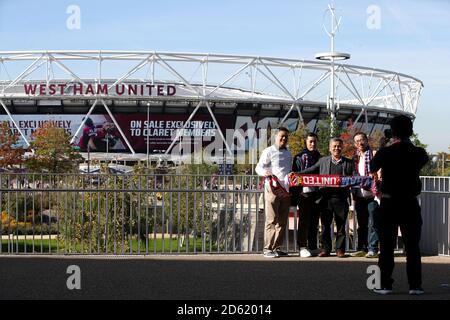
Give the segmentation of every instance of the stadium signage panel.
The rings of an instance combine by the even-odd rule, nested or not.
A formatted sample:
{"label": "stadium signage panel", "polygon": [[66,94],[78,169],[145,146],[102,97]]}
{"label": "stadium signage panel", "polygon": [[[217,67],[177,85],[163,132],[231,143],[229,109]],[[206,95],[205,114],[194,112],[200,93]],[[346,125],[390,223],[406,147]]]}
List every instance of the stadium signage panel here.
{"label": "stadium signage panel", "polygon": [[[166,114],[152,114],[148,120],[146,114],[115,114],[117,123],[136,152],[145,153],[148,145],[151,153],[165,151],[172,141],[179,130],[183,140],[194,145],[207,146],[218,137],[217,126],[209,115],[196,115],[187,123],[189,115],[170,115],[170,120]],[[97,152],[126,152],[128,148],[123,137],[108,114],[95,114],[89,116],[91,125],[85,124],[73,143],[79,146],[81,151],[86,152],[86,138],[91,136],[95,147],[89,151]],[[29,141],[33,139],[32,134],[46,123],[50,123],[59,128],[63,128],[72,138],[86,116],[82,114],[51,114],[45,115],[21,114],[14,115],[14,119],[22,132]],[[223,116],[217,121],[222,130],[234,130],[234,118],[230,116]],[[6,121],[15,134],[19,132],[7,115],[0,115],[0,122]],[[21,138],[17,146],[26,146]]]}
{"label": "stadium signage panel", "polygon": [[25,94],[36,96],[65,96],[88,95],[115,95],[120,96],[124,95],[131,96],[174,96],[176,93],[176,86],[168,84],[150,84],[152,83],[137,84],[125,83],[112,85],[99,83],[93,84],[74,83],[68,84],[62,83],[56,84],[38,83],[26,83],[23,85]]}

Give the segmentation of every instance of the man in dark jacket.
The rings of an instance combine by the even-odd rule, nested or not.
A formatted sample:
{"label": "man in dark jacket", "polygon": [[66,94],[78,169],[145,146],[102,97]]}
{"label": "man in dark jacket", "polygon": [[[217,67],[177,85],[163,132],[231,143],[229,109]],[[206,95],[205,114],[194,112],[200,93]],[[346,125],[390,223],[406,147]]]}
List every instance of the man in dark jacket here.
{"label": "man in dark jacket", "polygon": [[[317,255],[317,236],[319,217],[319,211],[316,202],[318,198],[318,187],[291,187],[290,191],[292,195],[292,205],[299,208],[298,226],[297,235],[297,241],[299,248],[299,253],[300,257],[305,258]],[[307,134],[305,141],[305,148],[293,158],[292,172],[300,172],[316,164],[320,157],[320,154],[317,149],[317,135],[311,132]]]}
{"label": "man in dark jacket", "polygon": [[380,294],[391,294],[394,280],[391,278],[394,266],[394,248],[399,226],[400,227],[407,257],[407,273],[410,290],[409,294],[416,295],[425,293],[422,288],[420,241],[422,221],[421,210],[417,198],[421,191],[421,182],[419,176],[420,170],[428,162],[428,155],[424,149],[413,145],[409,139],[413,132],[413,126],[409,117],[401,115],[393,118],[390,124],[394,142],[388,147],[379,150],[372,160],[370,166],[371,172],[377,172],[380,168],[382,177],[381,186],[380,221],[380,252],[378,264],[381,272],[381,288],[373,290]]}
{"label": "man in dark jacket", "polygon": [[[323,226],[322,237],[323,248],[318,257],[329,257],[332,249],[331,229],[331,225],[334,217],[337,229],[336,242],[336,255],[341,258],[345,257],[345,249],[346,245],[345,240],[346,236],[345,227],[348,213],[349,205],[348,201],[350,193],[349,188],[325,187],[319,190],[321,198],[319,203],[320,211],[320,218]],[[350,176],[355,174],[354,162],[351,160],[342,156],[343,140],[339,138],[330,138],[329,149],[332,156],[323,157],[313,166],[301,172],[302,174],[314,173],[331,175]]]}

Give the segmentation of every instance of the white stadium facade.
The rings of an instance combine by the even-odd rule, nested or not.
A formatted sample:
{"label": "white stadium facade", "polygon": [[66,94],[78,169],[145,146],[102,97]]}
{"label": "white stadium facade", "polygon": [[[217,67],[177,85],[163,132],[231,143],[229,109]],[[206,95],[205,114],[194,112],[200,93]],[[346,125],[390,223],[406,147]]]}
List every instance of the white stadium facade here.
{"label": "white stadium facade", "polygon": [[313,132],[317,127],[317,121],[330,116],[330,81],[334,87],[333,101],[336,119],[342,127],[350,120],[369,134],[377,130],[382,130],[393,116],[401,114],[414,118],[423,86],[420,80],[402,73],[344,63],[267,57],[214,54],[137,51],[2,51],[0,55],[0,121],[6,121],[21,137],[21,145],[29,145],[32,132],[48,120],[71,133],[73,143],[83,146],[84,127],[89,124],[100,133],[96,149],[98,157],[137,159],[155,155],[167,154],[181,136],[202,137],[209,141],[217,139],[226,140],[226,131],[240,130],[244,132],[283,125],[294,131],[300,118]]}

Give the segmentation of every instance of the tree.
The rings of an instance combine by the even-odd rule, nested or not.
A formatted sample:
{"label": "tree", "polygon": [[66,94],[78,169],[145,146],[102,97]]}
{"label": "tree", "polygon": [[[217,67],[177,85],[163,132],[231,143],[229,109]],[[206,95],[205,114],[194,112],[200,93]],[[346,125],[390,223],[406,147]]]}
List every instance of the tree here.
{"label": "tree", "polygon": [[301,151],[302,151],[305,146],[305,139],[309,131],[308,130],[307,126],[301,121],[299,121],[296,131],[289,134],[289,149],[291,153],[294,157],[296,155]]}
{"label": "tree", "polygon": [[[442,151],[440,151],[435,155],[434,166],[434,171],[435,175],[442,176],[450,176],[450,168],[447,164],[449,156],[446,152]],[[431,162],[427,163],[430,164],[430,163]]]}
{"label": "tree", "polygon": [[426,150],[428,146],[428,145],[421,142],[417,133],[414,133],[411,137],[410,139],[415,146],[423,148]]}
{"label": "tree", "polygon": [[63,173],[72,172],[76,171],[79,163],[82,159],[81,155],[73,147],[70,143],[70,136],[63,128],[59,128],[50,123],[46,123],[42,127],[37,129],[32,135],[31,147],[34,151],[34,155],[26,161],[26,165],[31,171],[38,172]]}
{"label": "tree", "polygon": [[[434,161],[428,161],[422,169],[421,168],[420,175],[423,176],[434,176],[439,175],[438,171],[433,162]],[[423,148],[426,150],[428,146],[428,145],[421,142],[417,133],[414,133],[411,137],[410,139],[415,146]],[[429,159],[432,156],[430,155],[427,150],[427,154],[429,155]]]}
{"label": "tree", "polygon": [[0,168],[11,169],[15,166],[22,164],[24,160],[23,156],[25,152],[24,148],[17,147],[17,143],[19,139],[19,135],[14,133],[9,127],[8,123],[5,121],[0,124]]}
{"label": "tree", "polygon": [[[317,131],[316,133],[318,137],[318,149],[322,156],[325,156],[329,154],[329,141],[331,137],[331,120],[332,119],[328,118],[324,120],[319,120],[317,126]],[[334,129],[335,133],[334,136],[339,137],[343,131],[337,124],[334,125]]]}
{"label": "tree", "polygon": [[[361,131],[364,132],[359,128],[355,127],[353,123],[350,118],[345,129],[341,131],[340,138],[343,140],[344,144],[343,152],[342,152],[345,157],[352,158],[356,152],[356,148],[354,144],[354,140],[353,138],[355,134]],[[368,136],[368,141],[369,145],[372,150],[378,150],[385,139],[384,134],[379,130],[375,130],[369,135],[366,133]]]}
{"label": "tree", "polygon": [[350,120],[348,123],[346,128],[340,133],[340,137],[343,141],[344,144],[342,153],[344,157],[352,158],[354,155],[356,151],[356,147],[354,145],[353,137],[355,133],[359,131],[353,124],[354,123]]}

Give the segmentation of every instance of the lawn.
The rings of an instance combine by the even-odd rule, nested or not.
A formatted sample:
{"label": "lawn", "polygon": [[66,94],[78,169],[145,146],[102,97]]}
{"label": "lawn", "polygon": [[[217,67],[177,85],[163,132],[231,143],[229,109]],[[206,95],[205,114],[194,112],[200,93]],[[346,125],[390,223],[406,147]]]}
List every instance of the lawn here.
{"label": "lawn", "polygon": [[[171,241],[169,238],[161,239],[149,239],[147,243],[145,239],[139,241],[136,239],[131,240],[131,246],[132,250],[124,248],[122,243],[119,239],[116,244],[115,253],[113,248],[107,251],[97,252],[91,242],[91,248],[89,243],[84,244],[82,249],[81,244],[69,244],[65,246],[56,239],[41,239],[40,234],[33,239],[31,235],[28,239],[17,239],[13,236],[9,239],[2,239],[1,254],[16,253],[31,253],[74,254],[84,253],[101,254],[136,254],[173,253],[194,253],[194,249],[197,252],[202,252],[202,238],[196,239],[194,248],[194,241],[193,237],[190,238],[188,251],[186,252],[186,246],[181,244],[181,240],[174,238]],[[209,241],[205,241],[204,246],[204,252],[210,252],[210,245]],[[213,252],[217,251],[217,246],[212,243],[211,248]]]}

